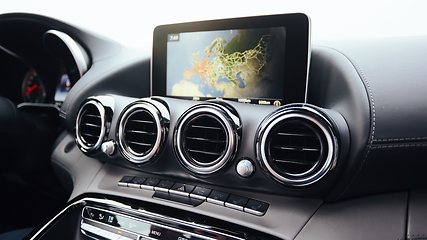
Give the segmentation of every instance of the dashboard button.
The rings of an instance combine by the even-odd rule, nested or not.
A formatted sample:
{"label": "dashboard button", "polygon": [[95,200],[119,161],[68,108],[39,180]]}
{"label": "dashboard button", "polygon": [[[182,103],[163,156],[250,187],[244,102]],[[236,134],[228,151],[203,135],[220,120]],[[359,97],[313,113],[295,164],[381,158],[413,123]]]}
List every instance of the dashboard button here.
{"label": "dashboard button", "polygon": [[119,186],[127,187],[128,185],[127,184],[131,181],[133,180],[134,176],[125,176],[118,182],[118,186]]}
{"label": "dashboard button", "polygon": [[191,192],[192,192],[195,187],[194,185],[190,185],[182,183],[176,183],[169,189],[169,193],[179,195],[188,197]]}
{"label": "dashboard button", "polygon": [[250,199],[244,209],[244,211],[252,214],[260,216],[264,215],[267,210],[267,209],[269,206],[269,204],[264,202],[257,201],[252,199]]}
{"label": "dashboard button", "polygon": [[155,188],[154,186],[154,190],[157,191],[165,192],[167,193],[170,188],[175,184],[175,182],[164,180],[162,180]]}
{"label": "dashboard button", "polygon": [[141,184],[143,184],[145,182],[146,178],[142,177],[136,177],[128,183],[128,187],[136,188],[140,188]]}
{"label": "dashboard button", "polygon": [[149,178],[141,185],[141,189],[154,190],[154,186],[155,186],[161,181],[158,179],[153,178]]}
{"label": "dashboard button", "polygon": [[224,203],[230,195],[230,194],[223,192],[215,190],[213,190],[207,198],[207,202],[208,202],[224,206]]}
{"label": "dashboard button", "polygon": [[191,198],[194,198],[202,200],[206,200],[206,197],[209,196],[209,195],[212,190],[212,189],[205,188],[197,186],[190,195]]}
{"label": "dashboard button", "polygon": [[231,194],[225,203],[225,206],[231,208],[238,210],[243,211],[245,206],[248,201],[248,198],[243,197]]}

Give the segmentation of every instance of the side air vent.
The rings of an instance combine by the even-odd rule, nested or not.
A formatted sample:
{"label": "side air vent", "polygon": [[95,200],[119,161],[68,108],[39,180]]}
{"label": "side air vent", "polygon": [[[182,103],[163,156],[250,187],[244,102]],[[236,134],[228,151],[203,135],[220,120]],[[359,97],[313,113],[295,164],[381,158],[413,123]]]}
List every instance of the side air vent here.
{"label": "side air vent", "polygon": [[80,149],[84,152],[89,153],[97,150],[101,145],[105,135],[106,131],[106,125],[105,110],[101,103],[95,100],[89,100],[81,107],[77,116],[76,126],[76,130],[77,142]]}
{"label": "side air vent", "polygon": [[316,182],[322,178],[335,165],[338,146],[330,122],[321,114],[313,109],[306,107],[293,107],[289,109],[284,108],[274,113],[265,119],[258,130],[257,140],[256,142],[257,156],[266,174],[276,180],[288,186],[305,186]]}
{"label": "side air vent", "polygon": [[152,103],[140,101],[129,106],[123,113],[119,123],[118,133],[119,137],[119,148],[122,154],[130,161],[134,163],[145,163],[153,159],[153,158],[159,151],[165,139],[168,127],[169,117],[167,116],[162,116],[161,112]]}
{"label": "side air vent", "polygon": [[214,173],[222,169],[233,159],[237,149],[240,137],[240,120],[235,123],[229,115],[234,115],[235,119],[239,119],[235,111],[218,104],[200,104],[186,111],[178,121],[175,131],[175,149],[181,164],[191,172],[204,175]]}

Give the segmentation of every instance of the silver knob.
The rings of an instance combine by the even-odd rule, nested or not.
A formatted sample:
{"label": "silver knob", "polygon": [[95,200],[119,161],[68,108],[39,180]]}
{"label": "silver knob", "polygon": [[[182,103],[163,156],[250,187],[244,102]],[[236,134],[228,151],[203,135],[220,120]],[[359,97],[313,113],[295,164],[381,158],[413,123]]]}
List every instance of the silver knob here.
{"label": "silver knob", "polygon": [[255,168],[252,162],[246,159],[243,159],[239,161],[236,168],[237,173],[242,177],[248,177],[252,175],[254,173],[255,169]]}
{"label": "silver knob", "polygon": [[112,155],[115,151],[115,145],[113,141],[109,141],[102,143],[101,148],[102,152],[103,152],[108,155]]}

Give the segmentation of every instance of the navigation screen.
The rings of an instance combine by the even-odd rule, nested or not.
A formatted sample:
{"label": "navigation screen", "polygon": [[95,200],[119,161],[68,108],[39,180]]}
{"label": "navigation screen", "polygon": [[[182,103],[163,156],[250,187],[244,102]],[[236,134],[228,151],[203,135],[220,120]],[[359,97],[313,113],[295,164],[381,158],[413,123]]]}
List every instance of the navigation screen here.
{"label": "navigation screen", "polygon": [[180,33],[167,35],[167,48],[166,95],[196,100],[202,100],[214,98],[223,98],[248,103],[273,105],[280,105],[283,97],[284,81],[285,48],[286,32],[286,27],[273,27],[269,28],[245,29]]}

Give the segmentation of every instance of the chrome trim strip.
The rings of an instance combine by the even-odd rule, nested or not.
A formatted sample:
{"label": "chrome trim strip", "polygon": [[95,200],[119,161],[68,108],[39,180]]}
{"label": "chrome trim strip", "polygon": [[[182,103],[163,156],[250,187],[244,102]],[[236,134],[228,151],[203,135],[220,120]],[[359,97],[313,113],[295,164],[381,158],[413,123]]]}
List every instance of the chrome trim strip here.
{"label": "chrome trim strip", "polygon": [[311,24],[311,19],[307,14],[306,16],[308,19],[308,44],[307,49],[308,53],[307,60],[306,80],[306,84],[305,93],[304,103],[307,103],[308,88],[309,72],[311,60]]}
{"label": "chrome trim strip", "polygon": [[[95,207],[88,206],[84,207],[83,211],[88,207],[94,209],[101,211],[110,213],[116,215],[120,215],[124,217],[128,218],[151,225],[153,225],[170,230],[178,232],[182,234],[188,234],[195,237],[204,239],[209,240],[214,240],[214,238],[207,237],[196,233],[192,233],[178,228],[173,228],[166,225],[153,222],[142,219],[137,218],[127,215],[107,210]],[[115,227],[107,224],[83,217],[83,212],[82,214],[82,219],[88,221],[92,221],[101,225],[102,225],[117,229],[121,231],[125,231],[129,233],[137,235],[137,239],[140,239],[141,237],[149,239],[155,239],[148,236],[142,235],[140,233],[134,232],[120,228]]]}
{"label": "chrome trim strip", "polygon": [[80,77],[88,70],[88,65],[89,65],[86,61],[85,57],[80,48],[77,44],[70,36],[65,33],[55,30],[47,30],[46,34],[51,34],[56,36],[64,42],[68,48],[72,55],[78,69]]}
{"label": "chrome trim strip", "polygon": [[[107,199],[91,197],[86,197],[70,204],[61,211],[38,230],[31,238],[31,240],[38,239],[40,234],[52,226],[55,221],[60,219],[66,212],[75,208],[79,205],[82,207],[81,216],[85,221],[91,220],[83,217],[83,210],[87,207],[111,212],[115,214],[119,214],[136,220],[145,222],[150,224],[157,225],[180,232],[187,232],[194,236],[205,239],[214,239],[209,237],[203,236],[196,232],[192,233],[187,230],[183,230],[170,227],[166,224],[170,224],[174,226],[182,225],[190,229],[199,230],[215,235],[219,235],[228,239],[242,240],[246,238],[237,235],[231,235],[230,232],[223,232],[225,231],[214,227],[186,221],[151,212],[143,209],[135,209],[135,206],[127,205],[117,201]],[[116,208],[121,212],[115,212],[101,208],[102,206]],[[128,211],[135,216],[128,215],[124,214]],[[141,218],[135,217],[138,214]],[[97,223],[102,224],[102,223],[96,221]],[[144,236],[146,238],[151,239],[151,238]],[[98,206],[91,206],[95,204]],[[114,227],[109,225],[108,225],[110,227]]]}
{"label": "chrome trim strip", "polygon": [[81,204],[85,204],[85,203],[84,199],[83,199],[69,205],[61,211],[54,217],[50,220],[35,233],[30,239],[31,240],[33,240],[39,237],[37,236],[40,234],[46,229],[57,219],[61,216],[67,211],[71,208],[72,208],[77,205]]}
{"label": "chrome trim strip", "polygon": [[[165,123],[165,117],[168,122],[169,116],[163,116],[161,112],[151,103],[142,101],[138,101],[131,104],[122,114],[121,118],[119,122],[118,133],[118,137],[119,149],[123,156],[128,160],[133,163],[145,163],[149,161],[158,154],[165,140],[167,133],[167,127]],[[147,111],[152,116],[156,126],[157,130],[157,134],[155,143],[151,146],[151,150],[147,153],[137,153],[127,144],[125,136],[125,126],[132,115],[138,112],[142,112],[143,111]]]}
{"label": "chrome trim strip", "polygon": [[[105,110],[102,104],[95,100],[91,99],[91,100],[87,101],[80,109],[77,115],[76,123],[76,127],[77,145],[78,143],[80,149],[84,152],[89,153],[98,149],[101,145],[104,139],[106,132],[106,117]],[[81,136],[80,129],[81,118],[83,113],[83,111],[87,105],[89,105],[90,104],[94,105],[97,108],[100,115],[101,121],[101,130],[100,135],[96,143],[92,146],[87,145],[83,140],[83,137]]]}
{"label": "chrome trim strip", "polygon": [[[262,168],[266,174],[281,183],[291,186],[306,186],[314,183],[320,180],[335,165],[338,148],[338,144],[336,141],[336,137],[331,129],[331,125],[329,121],[322,116],[324,115],[313,109],[306,106],[302,107],[293,107],[287,108],[285,107],[275,112],[263,120],[263,121],[258,130],[256,141],[256,148],[258,161],[261,163]],[[303,173],[297,174],[285,173],[291,177],[284,176],[280,174],[273,169],[268,161],[266,152],[265,151],[267,138],[273,128],[280,122],[290,118],[302,118],[316,124],[325,136],[327,145],[327,155],[322,167],[319,170],[315,171],[319,163],[318,161],[312,168]],[[329,125],[326,126],[313,117],[302,113],[302,111],[316,115],[325,121]]]}
{"label": "chrome trim strip", "polygon": [[211,198],[208,197],[207,199],[206,197],[206,201],[210,203],[216,204],[222,206],[224,206],[225,202],[223,201],[218,200]]}
{"label": "chrome trim strip", "polygon": [[[219,107],[213,104],[200,104],[186,111],[179,119],[174,132],[174,147],[180,161],[185,168],[194,173],[205,175],[214,173],[222,169],[234,156],[237,150],[240,136],[239,137],[237,129],[241,126],[236,127],[236,125],[226,111]],[[191,158],[191,159],[186,158],[184,144],[182,140],[184,134],[183,131],[186,128],[187,124],[195,118],[202,115],[206,115],[218,120],[224,128],[226,135],[226,149],[222,155],[215,160],[209,163],[203,163]]]}

